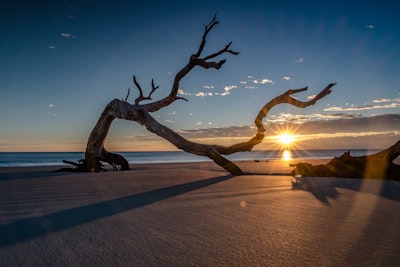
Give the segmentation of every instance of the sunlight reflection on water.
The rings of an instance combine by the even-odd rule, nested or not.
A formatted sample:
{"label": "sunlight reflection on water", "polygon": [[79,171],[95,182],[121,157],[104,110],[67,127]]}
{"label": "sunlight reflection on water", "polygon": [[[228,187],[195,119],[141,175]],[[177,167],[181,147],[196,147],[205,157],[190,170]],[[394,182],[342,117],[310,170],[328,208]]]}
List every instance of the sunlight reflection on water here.
{"label": "sunlight reflection on water", "polygon": [[288,161],[293,159],[292,154],[293,153],[289,150],[284,150],[282,153],[281,159],[282,158],[284,160]]}

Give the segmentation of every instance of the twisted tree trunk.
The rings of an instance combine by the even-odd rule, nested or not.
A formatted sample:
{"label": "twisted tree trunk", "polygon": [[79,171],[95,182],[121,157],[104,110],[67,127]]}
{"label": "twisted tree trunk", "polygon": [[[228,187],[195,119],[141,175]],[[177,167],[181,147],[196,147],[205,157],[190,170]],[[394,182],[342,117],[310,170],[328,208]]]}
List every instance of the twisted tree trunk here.
{"label": "twisted tree trunk", "polygon": [[120,155],[108,152],[104,147],[104,143],[111,125],[115,118],[123,119],[138,122],[150,131],[167,140],[178,148],[190,153],[210,158],[217,164],[235,176],[243,174],[242,170],[235,164],[222,156],[242,151],[251,151],[254,146],[262,142],[265,130],[263,126],[262,120],[274,106],[285,103],[302,108],[315,104],[318,100],[324,97],[331,92],[331,87],[335,85],[334,82],[330,84],[311,100],[304,102],[295,99],[291,95],[307,90],[307,87],[299,89],[290,90],[268,102],[259,112],[255,120],[257,131],[254,136],[249,141],[226,147],[218,145],[208,145],[196,143],[188,140],[164,125],[157,121],[149,114],[171,104],[178,99],[187,100],[178,96],[178,91],[180,82],[194,67],[198,66],[205,69],[220,69],[226,61],[225,59],[214,62],[210,60],[226,53],[234,55],[240,54],[230,49],[231,42],[226,45],[223,49],[209,55],[202,57],[208,33],[219,23],[214,16],[210,23],[205,26],[205,30],[198,50],[195,54],[191,55],[188,62],[176,75],[171,89],[169,95],[162,99],[157,101],[145,104],[140,104],[141,101],[148,100],[152,100],[151,95],[159,87],[154,85],[154,81],[151,82],[151,91],[148,97],[143,95],[143,91],[135,76],[133,77],[133,81],[139,92],[139,97],[136,98],[133,104],[126,102],[130,92],[124,100],[113,99],[106,107],[90,135],[88,141],[84,160],[81,167],[87,171],[96,172],[102,170],[101,166],[101,161],[110,163],[115,168],[122,170],[129,170],[129,163]]}

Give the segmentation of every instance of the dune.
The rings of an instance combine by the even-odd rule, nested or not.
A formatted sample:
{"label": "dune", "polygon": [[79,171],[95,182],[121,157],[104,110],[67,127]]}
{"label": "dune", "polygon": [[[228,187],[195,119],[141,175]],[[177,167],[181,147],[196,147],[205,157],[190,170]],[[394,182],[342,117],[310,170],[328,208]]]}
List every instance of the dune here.
{"label": "dune", "polygon": [[292,186],[293,177],[286,175],[291,169],[286,161],[276,160],[267,162],[237,162],[248,175],[234,177],[212,162],[133,165],[131,171],[96,173],[66,173],[52,172],[56,167],[0,168],[0,266],[222,266],[280,266],[319,265],[396,266],[400,264],[400,211],[400,183],[391,181],[332,178],[305,178],[310,187],[307,191]]}

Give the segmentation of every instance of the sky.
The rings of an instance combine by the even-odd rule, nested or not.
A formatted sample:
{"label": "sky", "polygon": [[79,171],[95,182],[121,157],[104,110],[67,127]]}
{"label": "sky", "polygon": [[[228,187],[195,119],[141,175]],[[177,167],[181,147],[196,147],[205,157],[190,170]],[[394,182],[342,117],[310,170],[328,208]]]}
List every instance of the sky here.
{"label": "sky", "polygon": [[[190,55],[197,51],[205,27],[216,13],[220,23],[208,34],[205,54],[216,52],[232,41],[231,49],[241,53],[237,55],[224,54],[219,58],[228,60],[220,70],[195,68],[181,81],[180,92],[188,101],[177,101],[153,114],[158,121],[196,142],[226,145],[247,140],[255,133],[254,120],[259,110],[266,102],[290,89],[308,86],[308,91],[295,95],[300,100],[306,100],[316,94],[332,81],[337,83],[331,94],[306,109],[295,108],[285,104],[275,107],[264,120],[267,130],[264,142],[253,149],[277,149],[277,135],[287,132],[295,136],[294,149],[332,149],[385,148],[400,140],[400,22],[398,15],[400,4],[394,1],[329,1],[233,1],[157,1],[153,0],[137,1],[69,1],[30,1],[4,0],[0,11],[0,151],[84,151],[88,137],[105,106],[114,98],[123,99],[131,88],[129,100],[132,104],[138,93],[131,79],[134,74],[144,90],[150,90],[152,78],[159,88],[152,96],[155,101],[168,95],[175,75],[188,61]],[[107,149],[113,151],[158,151],[175,149],[171,144],[152,134],[135,122],[115,120],[106,141]]]}

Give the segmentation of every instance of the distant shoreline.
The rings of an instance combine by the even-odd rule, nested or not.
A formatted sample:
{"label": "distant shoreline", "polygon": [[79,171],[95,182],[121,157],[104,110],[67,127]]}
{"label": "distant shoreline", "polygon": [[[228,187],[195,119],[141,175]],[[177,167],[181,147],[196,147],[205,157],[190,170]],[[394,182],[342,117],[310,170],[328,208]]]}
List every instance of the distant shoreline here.
{"label": "distant shoreline", "polygon": [[[84,152],[0,152],[0,167],[22,167],[45,166],[65,166],[63,160],[76,162],[84,157]],[[230,161],[242,161],[257,160],[261,161],[292,158],[290,159],[330,159],[340,155],[349,150],[343,150],[338,150],[264,150],[266,151],[257,150],[249,152],[242,152],[226,156]],[[173,163],[196,162],[212,162],[206,157],[198,156],[182,151],[165,151],[163,152],[117,152],[124,156],[130,164],[159,163]],[[353,156],[359,156],[373,153],[380,150],[359,149],[350,151]]]}
{"label": "distant shoreline", "polygon": [[[289,166],[292,164],[302,162],[306,162],[314,165],[323,164],[329,161],[329,159],[296,159],[292,160],[272,159],[273,160],[261,161],[256,160],[234,161],[246,174],[253,175],[286,175],[290,173],[293,168]],[[131,174],[135,176],[141,175],[141,171],[157,171],[161,173],[165,170],[169,170],[173,169],[177,171],[191,169],[206,169],[212,171],[216,171],[228,174],[230,174],[218,165],[210,161],[198,161],[200,162],[150,163],[144,163],[130,164],[132,170],[121,172],[114,171],[111,167],[106,166],[107,172],[100,172],[114,175],[120,173]],[[58,165],[48,166],[32,166],[10,167],[0,167],[0,181],[6,179],[13,179],[34,178],[43,177],[60,176],[68,174],[77,175],[85,173],[65,172],[55,172],[56,170],[71,165],[62,164]]]}

